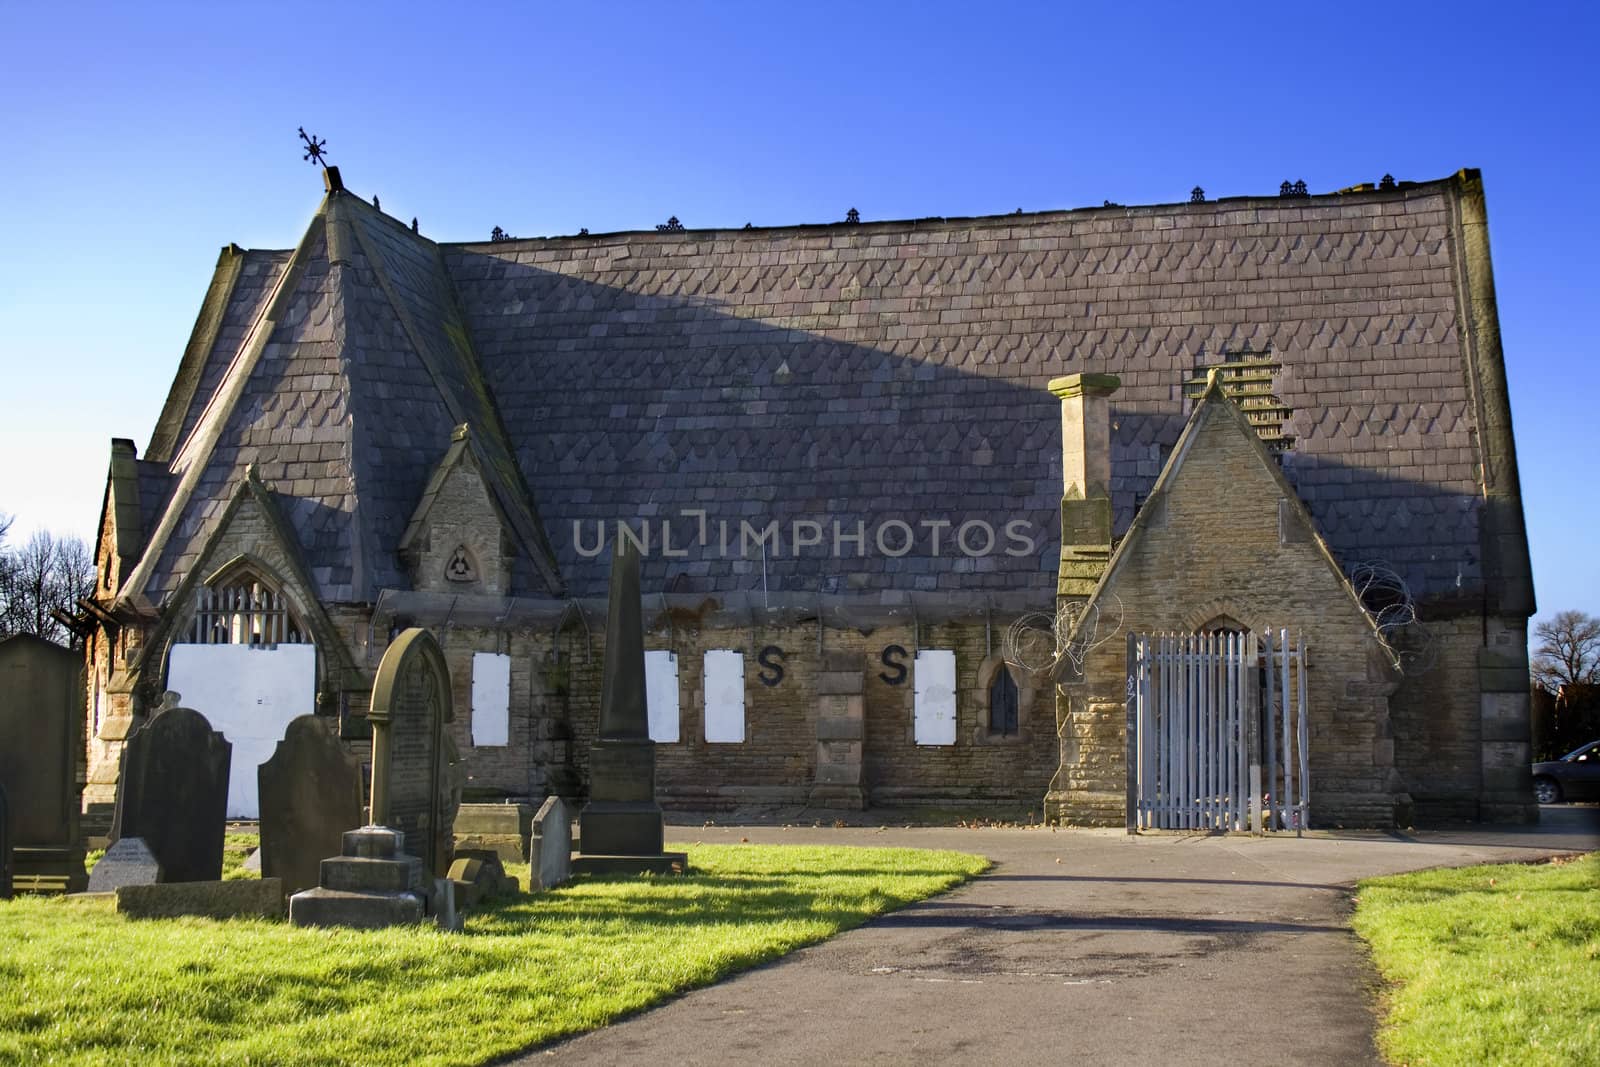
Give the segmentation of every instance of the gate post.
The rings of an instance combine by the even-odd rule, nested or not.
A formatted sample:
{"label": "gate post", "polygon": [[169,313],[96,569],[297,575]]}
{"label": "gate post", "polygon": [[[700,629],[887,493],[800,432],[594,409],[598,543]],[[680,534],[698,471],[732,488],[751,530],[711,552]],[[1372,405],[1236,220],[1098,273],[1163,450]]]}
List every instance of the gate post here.
{"label": "gate post", "polygon": [[1256,673],[1260,653],[1257,633],[1248,633],[1245,660],[1248,668],[1242,709],[1245,726],[1245,744],[1249,762],[1248,775],[1249,800],[1248,805],[1251,832],[1258,835],[1263,832],[1260,714],[1258,699],[1259,677]]}
{"label": "gate post", "polygon": [[1139,640],[1131,630],[1127,635],[1126,722],[1126,829],[1129,834],[1137,833],[1139,820],[1138,803],[1138,716],[1139,696],[1142,680],[1139,659]]}

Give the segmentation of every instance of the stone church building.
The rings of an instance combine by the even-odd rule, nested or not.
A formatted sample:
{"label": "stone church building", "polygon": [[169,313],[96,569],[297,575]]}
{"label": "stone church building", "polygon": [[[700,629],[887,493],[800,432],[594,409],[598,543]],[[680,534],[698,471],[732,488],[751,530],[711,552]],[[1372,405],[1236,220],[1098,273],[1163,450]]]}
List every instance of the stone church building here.
{"label": "stone church building", "polygon": [[1127,634],[1292,631],[1305,648],[1311,824],[1386,825],[1423,818],[1531,818],[1525,625],[1534,605],[1479,173],[1310,194],[1286,184],[1280,195],[967,218],[710,230],[669,224],[644,232],[440,244],[350,191],[330,168],[324,198],[292,250],[225,248],[147,445],[113,440],[98,547],[98,589],[79,621],[88,632],[86,807],[112,801],[122,741],[174,689],[234,742],[232,814],[255,814],[255,772],[293,717],[312,710],[361,753],[372,675],[390,639],[409,625],[429,626],[449,658],[468,799],[582,794],[598,713],[610,546],[627,537],[642,550],[651,731],[658,744],[658,793],[669,807],[926,805],[1035,811],[1062,822],[1121,825],[1128,810]]}

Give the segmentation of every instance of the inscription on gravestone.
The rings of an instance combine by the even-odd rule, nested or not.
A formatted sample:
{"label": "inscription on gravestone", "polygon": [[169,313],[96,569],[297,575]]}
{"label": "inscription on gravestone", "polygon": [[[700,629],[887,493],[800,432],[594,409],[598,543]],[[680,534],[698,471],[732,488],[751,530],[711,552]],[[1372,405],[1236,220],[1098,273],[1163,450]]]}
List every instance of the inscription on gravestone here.
{"label": "inscription on gravestone", "polygon": [[136,837],[123,837],[112,844],[92,870],[88,883],[88,892],[112,892],[124,886],[154,884],[160,880],[160,866],[143,840]]}
{"label": "inscription on gravestone", "polygon": [[423,861],[425,871],[440,878],[448,872],[453,836],[454,812],[459,803],[459,788],[455,780],[455,750],[443,728],[453,717],[448,668],[436,640],[424,629],[414,628],[404,631],[384,654],[375,683],[368,718],[373,727],[371,823],[402,831],[407,847]]}
{"label": "inscription on gravestone", "polygon": [[343,832],[361,824],[363,799],[360,762],[346,751],[320,718],[305,714],[290,721],[271,758],[258,768],[258,786],[261,809],[259,867],[264,878],[281,878],[287,895],[319,885],[321,859],[340,853]]}
{"label": "inscription on gravestone", "polygon": [[231,746],[197,710],[173,706],[160,711],[144,726],[131,735],[124,749],[112,838],[142,837],[161,867],[162,882],[210,881],[221,878]]}

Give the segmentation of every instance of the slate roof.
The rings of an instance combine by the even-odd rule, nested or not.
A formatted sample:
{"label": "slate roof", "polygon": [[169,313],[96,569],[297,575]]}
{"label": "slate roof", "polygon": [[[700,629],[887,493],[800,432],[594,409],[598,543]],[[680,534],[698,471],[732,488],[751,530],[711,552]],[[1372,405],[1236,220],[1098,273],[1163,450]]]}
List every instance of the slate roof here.
{"label": "slate roof", "polygon": [[[246,253],[228,290],[206,361],[184,368],[162,421],[185,409],[170,461],[168,499],[139,569],[121,594],[160,602],[194,565],[250,466],[276,492],[319,593],[329,602],[375,601],[381,589],[407,586],[395,549],[431,471],[460,421],[474,425],[473,444],[515,536],[523,537],[521,582],[546,594],[560,591],[542,534],[454,308],[454,298],[435,246],[350,196],[327,199],[302,244],[292,255]],[[200,383],[183,405],[188,375]]]}
{"label": "slate roof", "polygon": [[[916,589],[1052,587],[1060,487],[1059,410],[1045,383],[1073,371],[1116,373],[1113,485],[1117,530],[1124,530],[1185,424],[1181,382],[1226,347],[1269,345],[1285,366],[1275,392],[1296,411],[1287,428],[1299,441],[1283,465],[1342,561],[1386,560],[1423,592],[1474,590],[1480,574],[1473,421],[1452,259],[1451,181],[1381,193],[757,231],[654,233],[448,246],[445,253],[473,328],[475,341],[572,587],[597,594],[604,574],[574,551],[571,522],[709,511],[713,517],[885,519],[1027,518],[1049,534],[1029,557],[928,557],[768,561],[767,582],[808,588],[841,572]],[[647,559],[646,587],[684,570],[705,589],[760,586],[759,562]]]}
{"label": "slate roof", "polygon": [[[1114,373],[1113,488],[1117,530],[1125,530],[1187,420],[1183,381],[1226,348],[1271,346],[1283,369],[1273,391],[1294,413],[1285,429],[1297,440],[1282,465],[1341,564],[1380,559],[1402,573],[1422,596],[1471,598],[1482,590],[1480,435],[1471,346],[1461,334],[1457,178],[1377,192],[782,229],[637,233],[437,246],[350,196],[329,199],[355,235],[334,258],[350,265],[336,285],[321,237],[196,490],[159,565],[151,568],[150,596],[168,587],[248,461],[292,505],[293,522],[328,600],[365,599],[403,580],[393,551],[457,420],[474,422],[473,439],[537,558],[549,546],[570,595],[603,596],[608,558],[581,553],[572,526],[592,545],[596,521],[653,524],[644,588],[683,591],[1037,591],[1045,604],[1054,593],[1061,484],[1059,407],[1045,383],[1068,372]],[[246,252],[183,424],[192,435],[292,256],[286,252]],[[1037,540],[1028,554],[967,557],[949,546],[952,531],[968,520],[1027,521]],[[866,556],[836,560],[820,549],[791,550],[792,521],[866,527]],[[893,520],[950,522],[936,557],[922,528],[914,551],[896,559],[873,547],[872,531]],[[740,558],[739,521],[781,523],[783,550]],[[674,519],[673,548],[681,547],[705,510],[711,542],[672,559],[659,552],[660,521]],[[534,573],[517,574],[513,586],[525,596],[547,594]],[[718,520],[733,524],[729,555],[718,548]]]}

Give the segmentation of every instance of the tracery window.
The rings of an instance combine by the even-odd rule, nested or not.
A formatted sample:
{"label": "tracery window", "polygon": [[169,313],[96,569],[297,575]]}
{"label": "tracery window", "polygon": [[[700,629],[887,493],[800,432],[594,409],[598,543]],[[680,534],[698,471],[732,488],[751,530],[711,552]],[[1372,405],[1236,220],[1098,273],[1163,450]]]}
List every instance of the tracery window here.
{"label": "tracery window", "polygon": [[197,593],[196,609],[189,641],[198,644],[240,644],[260,646],[308,643],[305,627],[294,614],[281,590],[247,568],[233,570],[224,577],[200,588]]}

